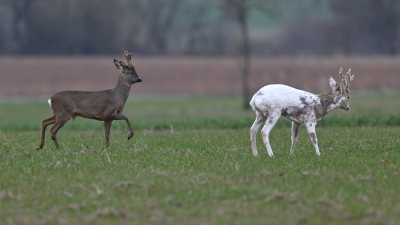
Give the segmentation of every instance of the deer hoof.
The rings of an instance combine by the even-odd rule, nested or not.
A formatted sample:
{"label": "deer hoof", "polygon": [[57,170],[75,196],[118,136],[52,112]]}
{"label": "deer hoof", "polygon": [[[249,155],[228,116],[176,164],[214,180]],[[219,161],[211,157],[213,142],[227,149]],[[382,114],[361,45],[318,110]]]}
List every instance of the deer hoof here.
{"label": "deer hoof", "polygon": [[134,133],[130,133],[128,137],[128,140],[133,137]]}

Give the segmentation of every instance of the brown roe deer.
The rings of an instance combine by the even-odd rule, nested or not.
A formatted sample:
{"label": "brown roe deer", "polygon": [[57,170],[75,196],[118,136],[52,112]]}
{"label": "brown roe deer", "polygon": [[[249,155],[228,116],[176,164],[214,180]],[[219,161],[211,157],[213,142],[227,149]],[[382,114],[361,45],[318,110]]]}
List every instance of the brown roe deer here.
{"label": "brown roe deer", "polygon": [[128,65],[121,61],[114,59],[114,64],[120,71],[120,75],[116,87],[113,89],[98,91],[66,91],[60,92],[51,97],[48,101],[53,112],[53,116],[42,121],[41,134],[41,140],[38,149],[43,149],[46,127],[51,124],[55,124],[50,128],[51,137],[54,142],[56,148],[59,149],[59,147],[56,136],[57,132],[65,123],[71,119],[75,120],[76,117],[80,116],[80,117],[104,121],[104,128],[106,143],[106,147],[109,147],[109,139],[111,123],[115,120],[125,120],[130,130],[128,140],[135,134],[132,128],[128,117],[122,114],[124,106],[128,98],[131,87],[132,84],[141,82],[142,81],[139,77],[131,60],[132,54],[122,50],[122,54],[127,61]]}

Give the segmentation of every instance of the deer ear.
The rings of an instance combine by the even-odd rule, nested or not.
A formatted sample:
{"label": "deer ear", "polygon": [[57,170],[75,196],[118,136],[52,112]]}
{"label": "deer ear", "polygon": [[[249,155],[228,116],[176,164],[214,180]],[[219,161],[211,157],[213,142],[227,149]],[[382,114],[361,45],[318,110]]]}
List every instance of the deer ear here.
{"label": "deer ear", "polygon": [[350,81],[353,81],[354,79],[354,75],[351,75],[350,77]]}
{"label": "deer ear", "polygon": [[122,67],[122,66],[118,60],[114,59],[114,63],[117,69],[121,69]]}
{"label": "deer ear", "polygon": [[114,63],[117,69],[123,69],[121,68],[126,67],[125,63],[121,62],[123,61],[119,61],[115,59],[114,58]]}
{"label": "deer ear", "polygon": [[331,77],[329,77],[329,84],[333,92],[334,91],[335,91],[337,87],[337,84],[335,80]]}

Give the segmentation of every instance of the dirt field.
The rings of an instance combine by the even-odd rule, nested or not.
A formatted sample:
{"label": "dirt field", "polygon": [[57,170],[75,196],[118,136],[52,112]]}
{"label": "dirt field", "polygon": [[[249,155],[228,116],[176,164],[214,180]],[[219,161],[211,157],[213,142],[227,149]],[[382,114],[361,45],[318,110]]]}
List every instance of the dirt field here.
{"label": "dirt field", "polygon": [[[99,90],[113,88],[117,82],[118,72],[113,63],[113,57],[122,60],[122,56],[109,57],[0,57],[0,96],[18,96],[51,95],[63,90]],[[283,83],[301,89],[318,92],[329,92],[328,77],[332,76],[339,81],[338,70],[341,65],[346,72],[350,66],[356,76],[351,89],[398,89],[400,85],[400,58],[307,58],[287,59],[257,58],[252,61],[250,80],[252,93],[256,91],[262,86],[273,83]],[[241,93],[241,84],[240,73],[237,58],[172,58],[149,57],[132,59],[138,73],[144,83],[134,85],[131,92],[139,94],[235,94]]]}

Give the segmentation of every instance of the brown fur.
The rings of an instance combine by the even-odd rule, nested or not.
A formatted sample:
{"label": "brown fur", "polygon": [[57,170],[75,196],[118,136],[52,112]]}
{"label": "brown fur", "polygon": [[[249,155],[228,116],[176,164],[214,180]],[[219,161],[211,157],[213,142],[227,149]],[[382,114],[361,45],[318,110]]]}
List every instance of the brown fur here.
{"label": "brown fur", "polygon": [[317,142],[317,138],[315,133],[310,133],[309,135],[311,138],[313,143],[316,144]]}
{"label": "brown fur", "polygon": [[50,98],[53,116],[42,121],[41,140],[38,149],[42,149],[44,145],[44,140],[46,127],[51,124],[54,124],[50,131],[56,148],[60,148],[56,138],[56,134],[61,127],[72,118],[74,121],[77,116],[85,118],[104,121],[104,129],[107,148],[109,145],[109,136],[111,124],[113,120],[125,120],[130,130],[128,140],[133,136],[134,132],[132,128],[128,117],[121,114],[133,83],[141,82],[141,80],[137,74],[134,67],[130,60],[132,54],[123,50],[123,55],[129,54],[126,57],[128,65],[132,65],[132,67],[126,66],[122,61],[114,60],[115,65],[121,72],[116,87],[113,89],[92,92],[86,91],[64,91],[56,94]]}
{"label": "brown fur", "polygon": [[317,96],[320,98],[321,105],[317,104],[315,104],[314,109],[316,115],[319,119],[326,115],[328,112],[328,107],[333,104],[335,104],[337,100],[336,98],[339,97],[340,93],[336,91],[335,91],[327,93]]}

